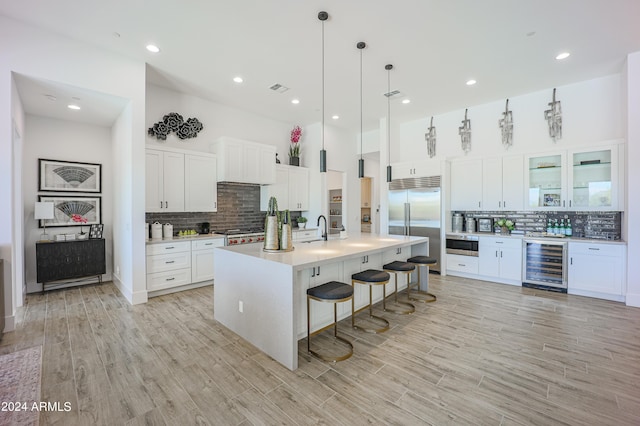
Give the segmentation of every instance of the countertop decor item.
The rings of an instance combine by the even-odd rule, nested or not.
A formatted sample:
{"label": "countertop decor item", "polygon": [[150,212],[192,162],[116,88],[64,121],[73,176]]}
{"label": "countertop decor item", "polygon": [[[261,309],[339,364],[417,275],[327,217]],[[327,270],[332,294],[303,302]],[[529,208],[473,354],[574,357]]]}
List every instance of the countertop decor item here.
{"label": "countertop decor item", "polygon": [[298,226],[298,228],[302,229],[306,228],[306,226],[308,219],[305,217],[301,216],[296,219]]}
{"label": "countertop decor item", "polygon": [[501,128],[502,142],[506,149],[512,146],[513,140],[513,118],[512,111],[508,109],[509,99],[506,100],[505,110],[502,114],[503,118],[499,120],[499,127]]}
{"label": "countertop decor item", "polygon": [[295,126],[291,131],[290,138],[290,142],[291,144],[289,149],[290,165],[299,166],[300,149],[300,145],[301,141],[300,141],[302,134],[302,130],[299,126]]}
{"label": "countertop decor item", "polygon": [[501,233],[507,235],[508,235],[515,229],[515,225],[514,222],[508,219],[504,218],[497,220],[496,225],[501,228]]}
{"label": "countertop decor item", "polygon": [[556,88],[554,88],[553,93],[552,102],[549,103],[550,109],[544,111],[544,117],[548,124],[549,130],[549,134],[552,139],[554,143],[558,140],[562,138],[562,119],[561,102],[556,100]]}
{"label": "countertop decor item", "polygon": [[181,140],[197,137],[197,135],[203,128],[203,124],[196,118],[189,118],[185,121],[180,114],[173,112],[164,116],[162,121],[157,122],[152,127],[148,129],[148,133],[150,136],[154,136],[159,140],[165,140],[170,133],[174,132]]}
{"label": "countertop decor item", "polygon": [[289,210],[285,210],[282,213],[282,223],[281,227],[280,250],[283,251],[289,251],[293,250],[292,236],[291,219]]}
{"label": "countertop decor item", "polygon": [[277,199],[274,197],[270,197],[268,204],[267,214],[265,218],[265,223],[264,227],[265,231],[265,236],[263,248],[264,251],[278,251],[280,247],[279,236],[278,212]]}
{"label": "countertop decor item", "polygon": [[465,109],[465,114],[464,119],[461,123],[462,125],[459,129],[459,134],[461,138],[461,145],[465,155],[471,150],[471,128],[470,119],[468,119],[468,109]]}

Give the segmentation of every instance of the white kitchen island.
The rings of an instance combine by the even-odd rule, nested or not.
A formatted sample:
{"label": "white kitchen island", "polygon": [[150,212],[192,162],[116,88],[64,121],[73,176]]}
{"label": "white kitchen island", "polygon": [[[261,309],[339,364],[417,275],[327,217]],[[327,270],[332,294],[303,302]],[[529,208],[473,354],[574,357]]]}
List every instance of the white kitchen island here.
{"label": "white kitchen island", "polygon": [[[297,243],[294,251],[283,253],[267,253],[262,250],[262,244],[250,244],[215,248],[214,305],[214,318],[219,322],[251,343],[291,370],[296,370],[298,363],[298,340],[306,336],[306,289],[334,280],[351,284],[351,274],[368,269],[381,269],[383,264],[397,260],[405,261],[411,256],[428,255],[428,237],[380,236],[362,234],[343,239]],[[312,306],[312,331],[331,323],[333,316],[332,303],[317,303]],[[356,286],[354,294],[356,309],[366,305],[368,298],[368,286]],[[351,315],[351,303],[339,304],[339,319]],[[374,302],[382,300],[382,289],[374,289]],[[393,276],[387,288],[387,295],[393,291]],[[405,288],[408,283],[399,281],[399,289]]]}

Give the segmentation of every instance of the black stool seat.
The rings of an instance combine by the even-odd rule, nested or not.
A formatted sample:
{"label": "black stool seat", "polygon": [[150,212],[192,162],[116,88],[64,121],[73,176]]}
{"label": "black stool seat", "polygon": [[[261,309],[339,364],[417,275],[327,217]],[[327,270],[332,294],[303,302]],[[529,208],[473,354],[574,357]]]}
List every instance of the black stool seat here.
{"label": "black stool seat", "polygon": [[406,260],[411,263],[422,264],[436,264],[438,259],[427,256],[416,256],[408,259]]}
{"label": "black stool seat", "polygon": [[352,275],[352,279],[355,280],[365,282],[384,282],[390,280],[390,276],[387,272],[376,270],[370,269]]}
{"label": "black stool seat", "polygon": [[396,261],[383,265],[383,269],[385,270],[396,271],[400,271],[404,272],[411,271],[415,270],[415,265],[411,263],[398,261]]}
{"label": "black stool seat", "polygon": [[353,295],[353,287],[347,284],[340,282],[333,281],[311,288],[307,289],[307,294],[315,298],[329,300],[345,299]]}

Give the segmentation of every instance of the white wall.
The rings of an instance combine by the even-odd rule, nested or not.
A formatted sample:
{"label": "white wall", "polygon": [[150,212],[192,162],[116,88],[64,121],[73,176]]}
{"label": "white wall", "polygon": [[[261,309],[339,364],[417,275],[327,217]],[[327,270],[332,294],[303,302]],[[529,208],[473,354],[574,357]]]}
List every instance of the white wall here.
{"label": "white wall", "polygon": [[[25,215],[25,228],[24,233],[27,292],[42,291],[42,285],[36,282],[35,244],[40,238],[42,231],[34,217],[34,204],[38,199],[38,194],[47,196],[67,193],[38,192],[38,159],[47,159],[102,164],[102,194],[90,194],[72,193],[78,196],[100,196],[102,209],[101,214],[101,221],[104,225],[104,237],[106,241],[107,280],[111,280],[112,248],[112,224],[113,190],[112,179],[113,173],[111,147],[110,128],[42,117],[27,114],[25,124],[23,170],[22,169],[24,188],[22,201]],[[52,240],[56,234],[81,232],[79,227],[49,227],[47,231]],[[88,232],[90,227],[85,226],[83,231]]]}
{"label": "white wall", "polygon": [[626,65],[627,87],[626,105],[627,153],[626,161],[627,185],[627,190],[625,226],[626,234],[622,236],[627,242],[627,292],[626,303],[631,306],[640,307],[640,262],[637,261],[640,257],[640,199],[637,188],[640,181],[640,138],[640,88],[640,51],[628,56]]}
{"label": "white wall", "polygon": [[[185,120],[192,117],[198,119],[203,125],[203,129],[196,138],[181,140],[173,133],[169,135],[166,141],[160,141],[154,137],[147,135],[146,140],[147,144],[158,145],[204,152],[210,152],[210,143],[223,136],[262,143],[276,146],[280,161],[284,164],[288,164],[288,153],[290,137],[290,132],[296,123],[285,123],[262,117],[258,115],[189,95],[184,94],[154,85],[148,84],[146,94],[146,119],[145,124],[147,129],[157,122],[162,121],[163,116],[171,112],[176,112],[182,115]],[[302,147],[302,158],[307,147],[305,140],[307,131],[303,128]]]}
{"label": "white wall", "polygon": [[[589,145],[604,141],[623,138],[624,134],[622,114],[622,94],[621,75],[617,74],[605,77],[558,87],[556,93],[556,100],[561,101],[563,117],[563,137],[555,143],[548,135],[548,127],[544,117],[544,112],[552,98],[553,88],[520,96],[509,98],[509,109],[513,111],[514,129],[514,144],[507,152],[502,145],[498,122],[505,107],[505,100],[468,107],[468,117],[471,121],[472,147],[467,156],[472,157],[492,155],[527,153]],[[420,120],[404,123],[394,126],[392,121],[392,136],[391,163],[428,159],[424,135],[429,127],[430,116]],[[434,123],[437,133],[436,155],[433,160],[464,156],[458,131],[464,116],[464,109],[434,116]],[[400,137],[393,137],[397,133]]]}

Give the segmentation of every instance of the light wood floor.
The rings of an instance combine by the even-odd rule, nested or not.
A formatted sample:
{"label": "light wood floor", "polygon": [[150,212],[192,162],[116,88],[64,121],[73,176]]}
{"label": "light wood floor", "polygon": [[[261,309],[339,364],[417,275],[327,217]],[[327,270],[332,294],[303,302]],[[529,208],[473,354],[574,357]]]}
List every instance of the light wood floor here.
{"label": "light wood floor", "polygon": [[[202,424],[221,425],[296,424],[359,425],[363,424],[586,425],[640,425],[640,308],[626,308],[623,304],[465,279],[431,276],[431,290],[439,296],[435,304],[416,304],[416,312],[408,316],[383,313],[393,325],[385,334],[375,335],[352,331],[345,320],[339,326],[354,341],[355,353],[351,359],[332,365],[305,356],[306,340],[301,341],[300,369],[290,372],[214,321],[211,286],[152,299],[146,305],[130,306],[110,283],[28,296],[26,307],[20,310],[18,331],[7,334],[0,345],[0,354],[43,344],[42,400],[72,403],[72,411],[41,413],[41,424],[82,425]],[[314,342],[331,344],[322,334]]]}

